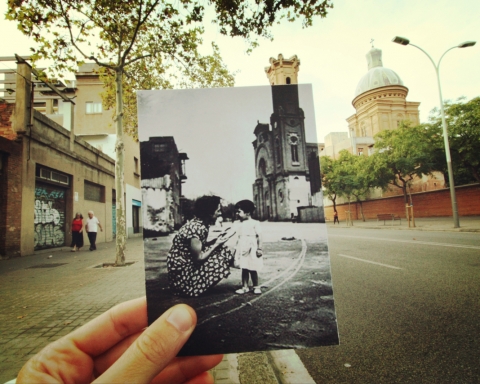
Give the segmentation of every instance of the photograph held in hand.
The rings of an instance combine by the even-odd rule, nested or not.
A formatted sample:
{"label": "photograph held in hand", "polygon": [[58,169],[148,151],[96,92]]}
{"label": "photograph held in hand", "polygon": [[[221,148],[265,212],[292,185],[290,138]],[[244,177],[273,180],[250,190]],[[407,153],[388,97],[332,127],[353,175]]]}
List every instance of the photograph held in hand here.
{"label": "photograph held in hand", "polygon": [[194,308],[198,317],[198,326],[178,355],[184,356],[304,348],[339,344],[334,303],[320,173],[318,144],[316,134],[311,85],[298,85],[294,83],[287,85],[208,89],[141,91],[137,93],[141,161],[142,211],[148,318],[150,324],[173,304],[184,303]]}

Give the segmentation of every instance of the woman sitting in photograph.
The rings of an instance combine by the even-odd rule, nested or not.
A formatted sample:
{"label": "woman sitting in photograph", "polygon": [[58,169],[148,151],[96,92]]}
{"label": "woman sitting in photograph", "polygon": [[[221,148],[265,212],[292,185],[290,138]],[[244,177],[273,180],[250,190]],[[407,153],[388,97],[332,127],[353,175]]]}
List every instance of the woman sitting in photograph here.
{"label": "woman sitting in photograph", "polygon": [[83,229],[83,217],[81,213],[76,213],[75,218],[73,219],[71,228],[72,234],[72,241],[71,245],[72,249],[71,252],[79,251],[84,246],[82,227]]}
{"label": "woman sitting in photograph", "polygon": [[232,253],[224,244],[233,234],[224,233],[212,241],[207,242],[209,228],[221,214],[220,196],[204,196],[197,199],[194,206],[194,217],[183,226],[175,236],[167,258],[167,262],[169,285],[174,294],[194,297],[199,295],[222,280],[230,275],[230,264],[232,260]]}

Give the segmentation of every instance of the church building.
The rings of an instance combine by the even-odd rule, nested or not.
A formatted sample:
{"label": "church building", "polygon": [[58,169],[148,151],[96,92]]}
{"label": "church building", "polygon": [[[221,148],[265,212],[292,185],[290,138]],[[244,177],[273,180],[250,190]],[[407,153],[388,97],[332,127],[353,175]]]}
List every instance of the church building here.
{"label": "church building", "polygon": [[282,221],[303,216],[304,221],[320,221],[323,216],[318,148],[318,143],[307,143],[305,135],[304,113],[299,104],[298,83],[297,76],[300,62],[296,56],[286,59],[280,54],[277,59],[270,58],[270,65],[265,70],[272,86],[273,113],[270,118],[270,124],[258,123],[253,132],[256,138],[253,144],[255,152],[256,179],[253,185],[254,200],[257,207],[256,215],[259,220]]}

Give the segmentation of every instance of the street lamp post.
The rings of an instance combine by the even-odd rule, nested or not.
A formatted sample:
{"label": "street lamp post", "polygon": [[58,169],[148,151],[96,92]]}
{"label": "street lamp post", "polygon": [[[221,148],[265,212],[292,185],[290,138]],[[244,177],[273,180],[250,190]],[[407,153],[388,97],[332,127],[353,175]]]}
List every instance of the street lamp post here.
{"label": "street lamp post", "polygon": [[436,64],[428,53],[420,47],[411,43],[408,39],[397,36],[391,41],[401,45],[410,45],[415,47],[425,53],[432,63],[435,69],[436,73],[439,94],[441,111],[443,134],[447,165],[449,183],[453,216],[454,224],[454,228],[460,228],[459,222],[458,211],[456,198],[451,158],[446,121],[445,116],[443,99],[441,89],[439,71],[439,67],[442,59],[446,53],[455,48],[462,48],[471,47],[477,43],[474,41],[468,41],[452,47],[445,51]]}

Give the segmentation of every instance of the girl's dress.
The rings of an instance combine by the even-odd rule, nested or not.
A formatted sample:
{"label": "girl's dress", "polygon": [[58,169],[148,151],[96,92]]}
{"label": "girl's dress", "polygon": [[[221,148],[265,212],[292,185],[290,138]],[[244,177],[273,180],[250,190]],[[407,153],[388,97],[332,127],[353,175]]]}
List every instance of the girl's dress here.
{"label": "girl's dress", "polygon": [[263,257],[257,257],[256,253],[258,248],[257,235],[261,234],[260,222],[253,219],[248,219],[237,224],[236,228],[238,239],[237,244],[235,249],[236,257],[239,256],[240,262],[240,268],[252,271],[260,271],[263,267]]}
{"label": "girl's dress", "polygon": [[201,220],[194,218],[186,223],[179,231],[174,238],[172,246],[167,257],[168,276],[170,289],[177,295],[198,296],[222,280],[230,275],[230,263],[232,259],[232,253],[227,247],[223,246],[218,247],[210,256],[207,260],[199,264],[194,263],[190,250],[190,243],[192,238],[200,239],[203,249],[208,236],[208,228]]}

